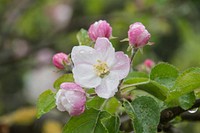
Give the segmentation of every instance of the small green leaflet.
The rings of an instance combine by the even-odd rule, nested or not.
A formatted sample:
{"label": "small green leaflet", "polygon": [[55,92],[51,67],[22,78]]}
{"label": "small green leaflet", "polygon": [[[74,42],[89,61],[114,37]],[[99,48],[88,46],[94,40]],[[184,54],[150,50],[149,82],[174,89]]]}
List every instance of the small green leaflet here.
{"label": "small green leaflet", "polygon": [[73,76],[72,74],[65,74],[63,75],[56,80],[53,85],[53,87],[57,90],[61,89],[60,88],[60,85],[64,82],[73,82],[74,81]]}
{"label": "small green leaflet", "polygon": [[[109,98],[106,102],[106,104],[105,104],[103,109],[101,110],[104,110],[112,114],[115,114],[121,104],[120,103],[115,97],[111,97],[113,98]],[[100,109],[103,104],[105,101],[105,99],[99,97],[95,97],[87,101],[86,106],[87,104],[87,108],[89,108]]]}
{"label": "small green leaflet", "polygon": [[92,44],[92,40],[90,39],[88,35],[87,30],[83,29],[81,29],[77,34],[77,36],[76,36],[79,43],[79,45],[85,45],[90,46]]}
{"label": "small green leaflet", "polygon": [[56,106],[55,101],[55,93],[50,90],[47,90],[41,94],[38,99],[37,104],[37,118],[39,118],[44,114],[48,112],[54,108]]}

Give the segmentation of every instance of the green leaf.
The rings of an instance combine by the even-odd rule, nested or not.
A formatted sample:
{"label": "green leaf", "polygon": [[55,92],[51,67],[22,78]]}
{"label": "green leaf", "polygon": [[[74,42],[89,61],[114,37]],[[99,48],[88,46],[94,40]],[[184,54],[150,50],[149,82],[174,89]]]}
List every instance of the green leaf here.
{"label": "green leaf", "polygon": [[61,89],[60,88],[60,85],[64,82],[73,82],[74,81],[73,76],[72,74],[65,74],[63,75],[57,79],[54,83],[53,87],[57,90]]}
{"label": "green leaf", "polygon": [[153,81],[150,81],[144,84],[138,85],[137,84],[137,89],[145,91],[159,99],[163,101],[164,100],[167,98],[168,92],[169,91],[167,87],[166,89],[166,87],[162,85],[157,82]]}
{"label": "green leaf", "polygon": [[[103,109],[104,110],[112,114],[116,113],[116,112],[120,105],[119,101],[114,97],[113,97],[109,99],[108,99]],[[88,108],[91,108],[100,109],[103,104],[105,101],[105,99],[99,97],[95,97],[93,98],[89,100],[88,100],[86,104]]]}
{"label": "green leaf", "polygon": [[90,108],[100,109],[101,105],[104,103],[105,99],[99,97],[95,97],[87,101],[86,105],[89,109]]}
{"label": "green leaf", "polygon": [[132,72],[130,72],[126,78],[125,79],[125,80],[131,78],[140,78],[138,77],[143,78],[149,78],[149,77],[146,73],[142,72],[134,71]]}
{"label": "green leaf", "polygon": [[104,110],[112,114],[115,114],[118,110],[121,105],[121,103],[114,97],[111,98],[110,97],[105,105]]}
{"label": "green leaf", "polygon": [[159,123],[160,115],[160,110],[159,106],[155,100],[153,98],[145,96],[144,96],[136,98],[136,99],[131,103],[127,101],[124,102],[124,106],[126,110],[126,111],[132,120],[133,124],[134,130],[135,133],[157,133],[157,127]]}
{"label": "green leaf", "polygon": [[39,118],[44,114],[48,112],[54,108],[56,106],[55,101],[55,93],[50,90],[47,90],[41,94],[38,99],[37,104],[37,118]]}
{"label": "green leaf", "polygon": [[156,65],[151,71],[150,75],[150,79],[155,81],[159,83],[167,88],[172,88],[175,82],[175,81],[179,74],[178,69],[173,66],[169,64],[165,63],[160,63]]}
{"label": "green leaf", "polygon": [[105,128],[106,128],[109,133],[118,133],[119,131],[120,124],[120,120],[119,117],[115,116],[111,116],[107,118],[103,118],[101,121],[101,122]]}
{"label": "green leaf", "polygon": [[137,85],[145,83],[149,81],[149,78],[147,74],[146,73],[138,72],[135,71],[130,73],[129,74],[125,79],[123,83],[125,85],[133,85],[131,86],[136,85]]}
{"label": "green leaf", "polygon": [[[165,100],[167,97],[170,90],[170,87],[173,86],[174,83],[177,76],[178,76],[178,72],[176,68],[166,63],[161,63],[157,65],[151,70],[150,79],[147,74],[139,72],[134,72],[130,73],[126,79],[125,78],[124,84],[122,87],[122,88],[126,88],[135,87],[138,89],[145,91],[161,100]],[[165,70],[166,68],[167,72]]]}
{"label": "green leaf", "polygon": [[184,72],[180,75],[179,76],[176,81],[166,101],[169,102],[174,99],[183,95],[191,92],[195,90],[196,89],[200,88],[200,68],[192,68],[190,69],[189,69]]}
{"label": "green leaf", "polygon": [[136,85],[145,84],[149,82],[149,78],[147,74],[146,73],[133,71],[134,72],[129,73],[129,75],[124,79],[123,86],[121,88],[123,89],[121,90],[126,92],[128,89],[128,91],[134,89],[135,89]]}
{"label": "green leaf", "polygon": [[[85,111],[82,115],[74,117],[73,117],[68,121],[63,130],[63,133],[98,133],[113,133],[108,131],[111,131],[111,129],[111,128],[115,128],[114,127],[109,127],[115,125],[115,127],[117,129],[112,129],[112,130],[116,130],[115,131],[119,129],[118,125],[119,125],[116,120],[117,119],[112,118],[112,117],[108,112],[104,111],[96,110],[91,108],[91,109]],[[110,122],[109,124],[107,123]],[[107,117],[107,121],[106,119]]]}
{"label": "green leaf", "polygon": [[124,85],[129,85],[134,86],[146,83],[150,80],[147,78],[140,78],[134,77],[136,78],[131,78],[124,81]]}
{"label": "green leaf", "polygon": [[77,39],[79,43],[79,45],[85,45],[90,46],[92,43],[91,39],[89,38],[87,30],[83,29],[81,29],[77,34]]}
{"label": "green leaf", "polygon": [[180,96],[178,100],[179,102],[180,107],[186,110],[190,108],[190,106],[191,108],[194,103],[196,99],[195,96],[194,92],[190,92],[190,93],[183,95],[181,97]]}

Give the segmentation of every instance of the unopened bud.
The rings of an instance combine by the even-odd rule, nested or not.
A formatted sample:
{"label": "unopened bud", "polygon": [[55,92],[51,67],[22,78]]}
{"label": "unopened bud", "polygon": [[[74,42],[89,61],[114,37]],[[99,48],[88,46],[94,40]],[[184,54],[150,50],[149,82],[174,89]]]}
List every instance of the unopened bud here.
{"label": "unopened bud", "polygon": [[67,111],[71,116],[75,116],[79,115],[83,113],[85,109],[86,97],[85,91],[78,85],[74,83],[70,82],[64,82],[66,83],[62,83],[60,86],[61,89],[57,92],[56,97],[56,101],[57,109],[61,111]]}
{"label": "unopened bud", "polygon": [[54,65],[55,66],[59,69],[64,69],[65,68],[65,64],[68,64],[69,63],[68,59],[68,55],[64,53],[58,53],[54,55],[52,61]]}
{"label": "unopened bud", "polygon": [[145,27],[142,23],[138,22],[135,23],[131,25],[130,25],[128,33],[128,37],[130,46],[132,46],[136,48],[140,48],[146,45],[148,42],[151,36],[149,32],[145,29]]}
{"label": "unopened bud", "polygon": [[150,59],[146,59],[144,62],[145,67],[150,68],[151,68],[155,65],[154,61],[153,61]]}
{"label": "unopened bud", "polygon": [[95,40],[99,37],[105,37],[109,39],[111,37],[112,33],[112,28],[109,23],[108,23],[104,20],[100,20],[94,23],[89,27],[88,34],[90,38],[94,41],[97,41]]}

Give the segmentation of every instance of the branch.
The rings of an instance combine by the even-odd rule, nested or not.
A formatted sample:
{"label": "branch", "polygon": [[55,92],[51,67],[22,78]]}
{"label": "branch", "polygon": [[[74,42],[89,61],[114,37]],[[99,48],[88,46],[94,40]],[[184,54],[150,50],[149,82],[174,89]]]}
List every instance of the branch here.
{"label": "branch", "polygon": [[185,112],[180,115],[182,120],[193,121],[200,121],[200,112],[193,113]]}
{"label": "branch", "polygon": [[184,120],[189,120],[191,121],[196,120],[200,120],[200,113],[198,113],[198,118],[197,116],[193,114],[187,113],[187,111],[192,109],[197,108],[200,106],[200,99],[199,99],[195,101],[194,105],[190,108],[186,110],[183,109],[179,106],[168,108],[164,110],[161,112],[160,123],[158,126],[158,131],[166,130],[170,130],[171,126],[168,125],[170,125],[169,122],[177,116],[182,116],[180,117]]}
{"label": "branch", "polygon": [[173,119],[177,116],[178,116],[184,112],[185,112],[192,109],[196,108],[200,106],[200,99],[199,99],[195,101],[194,105],[190,108],[186,110],[183,109],[179,106],[174,107],[170,108],[168,108],[164,110],[161,112],[161,116],[160,123],[164,123],[168,122]]}

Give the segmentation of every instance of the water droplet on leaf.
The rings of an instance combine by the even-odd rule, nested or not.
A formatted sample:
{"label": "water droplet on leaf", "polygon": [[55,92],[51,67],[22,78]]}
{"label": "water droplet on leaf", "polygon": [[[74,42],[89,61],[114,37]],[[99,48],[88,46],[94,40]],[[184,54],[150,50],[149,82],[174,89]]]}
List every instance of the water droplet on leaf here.
{"label": "water droplet on leaf", "polygon": [[196,113],[198,110],[198,108],[195,108],[188,111],[190,113]]}

